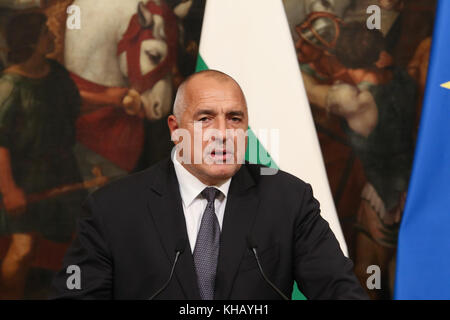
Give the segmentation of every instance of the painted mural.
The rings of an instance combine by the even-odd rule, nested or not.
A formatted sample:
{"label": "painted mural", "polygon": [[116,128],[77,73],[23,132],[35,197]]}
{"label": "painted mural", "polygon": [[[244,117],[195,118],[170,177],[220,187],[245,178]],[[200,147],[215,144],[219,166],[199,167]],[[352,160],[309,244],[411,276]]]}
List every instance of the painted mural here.
{"label": "painted mural", "polygon": [[[417,0],[365,0],[361,1],[343,0],[283,0],[305,87],[312,110],[336,207],[357,275],[365,289],[369,266],[378,266],[381,271],[381,285],[379,289],[367,290],[372,299],[392,299],[395,274],[395,257],[398,233],[407,192],[426,78],[436,2]],[[379,9],[379,28],[367,27],[372,12],[367,10],[371,5]]]}
{"label": "painted mural", "polygon": [[113,180],[147,167],[168,155],[171,147],[170,136],[166,123],[178,85],[185,77],[194,72],[205,2],[190,0],[95,0],[69,0],[27,1],[1,0],[0,5],[0,63],[2,70],[0,81],[0,187],[1,197],[0,220],[0,299],[46,298],[53,273],[60,268],[63,256],[74,235],[77,217],[82,214],[80,205],[88,193]]}

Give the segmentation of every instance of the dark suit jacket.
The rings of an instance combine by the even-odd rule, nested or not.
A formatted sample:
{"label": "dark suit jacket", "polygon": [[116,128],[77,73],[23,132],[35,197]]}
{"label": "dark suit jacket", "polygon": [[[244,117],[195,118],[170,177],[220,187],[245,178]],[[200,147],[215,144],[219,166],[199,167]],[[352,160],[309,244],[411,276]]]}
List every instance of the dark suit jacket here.
{"label": "dark suit jacket", "polygon": [[[63,268],[56,276],[53,282],[53,298],[121,299],[147,299],[161,287],[168,278],[175,255],[175,249],[181,238],[185,240],[185,251],[181,254],[171,284],[159,295],[157,299],[200,299],[193,259],[189,244],[178,184],[172,161],[167,159],[147,169],[111,183],[91,194],[83,204],[86,214],[79,222],[77,236],[66,255]],[[290,298],[295,280],[308,299],[355,299],[366,298],[366,294],[352,271],[353,263],[344,256],[335,237],[328,224],[320,215],[319,202],[313,198],[311,187],[297,178],[281,171],[272,176],[261,176],[259,165],[244,164],[232,179],[225,210],[216,280],[216,299],[281,299],[262,278],[255,259],[248,247],[247,236],[251,236],[257,245],[263,269],[270,280],[286,295]],[[65,269],[70,265],[78,265],[81,271],[81,289],[68,290],[66,283],[69,276]]]}

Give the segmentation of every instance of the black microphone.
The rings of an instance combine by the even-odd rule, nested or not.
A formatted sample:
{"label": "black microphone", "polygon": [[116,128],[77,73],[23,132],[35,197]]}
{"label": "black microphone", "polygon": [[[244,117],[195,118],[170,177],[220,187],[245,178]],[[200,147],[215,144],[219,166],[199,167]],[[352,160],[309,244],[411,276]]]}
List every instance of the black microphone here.
{"label": "black microphone", "polygon": [[175,248],[175,257],[171,270],[170,275],[168,279],[164,285],[154,294],[149,298],[149,300],[153,300],[155,298],[168,287],[173,276],[174,270],[180,255],[183,253],[186,245],[186,239],[182,238],[184,239],[179,239]]}
{"label": "black microphone", "polygon": [[253,239],[249,236],[247,238],[248,248],[252,251],[254,255],[261,274],[263,278],[266,282],[282,299],[286,300],[290,300],[287,296],[282,293],[266,276],[260,263],[259,257],[257,251],[257,246]]}

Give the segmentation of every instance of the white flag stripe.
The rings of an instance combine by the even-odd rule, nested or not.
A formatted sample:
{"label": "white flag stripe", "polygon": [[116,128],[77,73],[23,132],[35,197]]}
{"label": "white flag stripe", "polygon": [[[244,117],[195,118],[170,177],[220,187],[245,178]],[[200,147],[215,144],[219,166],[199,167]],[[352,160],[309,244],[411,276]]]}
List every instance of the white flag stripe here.
{"label": "white flag stripe", "polygon": [[[276,163],[282,169],[312,184],[315,196],[321,203],[322,215],[329,223],[343,251],[347,256],[347,248],[337,215],[329,185],[318,139],[303,84],[292,39],[283,6],[282,1],[266,0],[207,0],[200,44],[200,54],[209,68],[220,70],[234,77],[242,86],[248,102],[250,125],[257,137],[259,129],[280,129],[279,155]],[[265,145],[269,153],[272,147]]]}

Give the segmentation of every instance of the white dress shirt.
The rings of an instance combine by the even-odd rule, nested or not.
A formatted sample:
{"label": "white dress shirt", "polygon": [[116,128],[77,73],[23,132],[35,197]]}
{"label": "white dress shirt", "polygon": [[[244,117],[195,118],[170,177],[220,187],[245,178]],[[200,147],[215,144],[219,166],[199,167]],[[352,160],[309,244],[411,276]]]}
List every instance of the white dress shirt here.
{"label": "white dress shirt", "polygon": [[[186,169],[182,165],[176,158],[175,154],[173,154],[172,159],[179,185],[180,192],[185,219],[191,250],[193,253],[195,246],[197,237],[201,224],[202,217],[207,205],[207,200],[200,195],[202,191],[209,186],[203,183]],[[221,185],[213,186],[222,192],[219,195],[215,200],[214,205],[220,228],[222,231],[222,226],[225,209],[229,187],[231,182],[231,177]]]}

